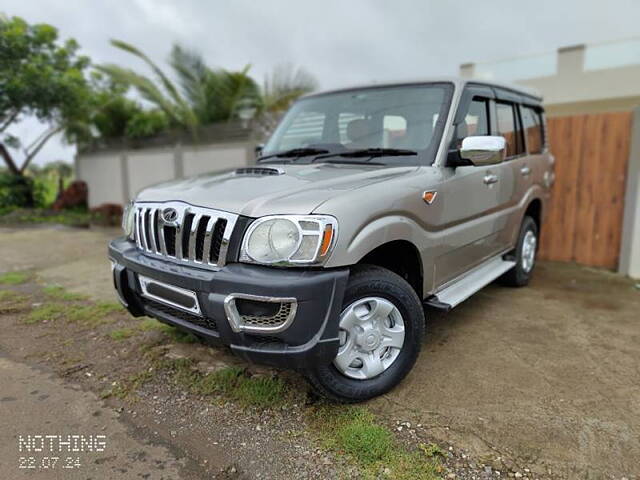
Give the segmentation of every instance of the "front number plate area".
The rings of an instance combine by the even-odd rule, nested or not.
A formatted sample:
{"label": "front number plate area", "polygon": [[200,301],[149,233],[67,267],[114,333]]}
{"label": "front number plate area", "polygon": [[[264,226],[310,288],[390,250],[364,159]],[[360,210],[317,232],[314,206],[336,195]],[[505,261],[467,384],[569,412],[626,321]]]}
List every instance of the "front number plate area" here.
{"label": "front number plate area", "polygon": [[190,290],[164,283],[142,275],[138,275],[140,283],[142,296],[175,308],[202,316],[201,311],[196,293]]}

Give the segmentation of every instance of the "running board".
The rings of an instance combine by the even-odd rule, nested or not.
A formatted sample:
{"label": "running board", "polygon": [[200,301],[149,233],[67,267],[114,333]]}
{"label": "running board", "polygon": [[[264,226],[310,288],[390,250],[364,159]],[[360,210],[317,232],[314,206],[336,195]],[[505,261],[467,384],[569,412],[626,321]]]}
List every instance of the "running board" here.
{"label": "running board", "polygon": [[498,256],[480,265],[460,279],[424,301],[425,305],[441,310],[448,311],[456,306],[515,266],[516,261],[503,260],[502,256]]}

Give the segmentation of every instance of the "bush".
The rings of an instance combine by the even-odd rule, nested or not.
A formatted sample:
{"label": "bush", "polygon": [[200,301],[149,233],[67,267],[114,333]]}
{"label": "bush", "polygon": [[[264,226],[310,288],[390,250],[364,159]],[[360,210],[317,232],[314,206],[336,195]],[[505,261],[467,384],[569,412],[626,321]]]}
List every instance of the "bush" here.
{"label": "bush", "polygon": [[36,206],[37,194],[34,182],[31,178],[23,176],[14,175],[7,173],[0,173],[0,207],[4,208],[17,207],[22,207],[31,208]]}
{"label": "bush", "polygon": [[167,117],[162,111],[156,110],[151,110],[149,111],[141,111],[133,115],[127,123],[126,134],[129,138],[137,138],[150,137],[166,130],[169,124]]}

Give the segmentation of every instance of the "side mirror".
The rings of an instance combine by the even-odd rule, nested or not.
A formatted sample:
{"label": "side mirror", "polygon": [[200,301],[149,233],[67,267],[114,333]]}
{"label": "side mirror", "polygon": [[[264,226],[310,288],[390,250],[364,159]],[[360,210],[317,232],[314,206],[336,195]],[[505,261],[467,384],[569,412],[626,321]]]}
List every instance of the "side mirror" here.
{"label": "side mirror", "polygon": [[264,148],[264,144],[260,143],[262,144],[257,144],[254,149],[255,159],[256,157],[256,159],[260,157],[263,149]]}
{"label": "side mirror", "polygon": [[506,152],[506,141],[504,137],[500,136],[470,136],[463,139],[460,151],[460,157],[471,162],[474,166],[486,166],[500,163],[504,160]]}

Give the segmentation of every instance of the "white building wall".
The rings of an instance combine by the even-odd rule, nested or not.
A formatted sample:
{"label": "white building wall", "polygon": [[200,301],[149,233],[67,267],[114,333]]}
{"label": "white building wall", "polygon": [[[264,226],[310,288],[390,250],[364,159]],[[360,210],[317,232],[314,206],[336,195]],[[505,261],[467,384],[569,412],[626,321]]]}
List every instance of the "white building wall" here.
{"label": "white building wall", "polygon": [[254,144],[250,142],[242,143],[219,143],[195,147],[189,146],[115,151],[79,154],[76,159],[76,176],[87,183],[89,192],[88,206],[92,208],[106,203],[125,204],[144,188],[164,181],[211,172],[223,171],[245,166],[253,162],[254,155],[253,150]]}
{"label": "white building wall", "polygon": [[625,206],[622,237],[619,271],[633,278],[640,279],[640,107],[634,110],[631,145],[628,168],[625,198]]}
{"label": "white building wall", "polygon": [[86,156],[78,157],[76,160],[77,177],[81,180],[85,181],[90,188],[88,194],[88,202],[90,207],[108,203],[122,204],[126,201],[124,191],[121,153],[102,153]]}
{"label": "white building wall", "polygon": [[184,148],[182,154],[184,176],[190,176],[236,168],[247,165],[247,146],[243,144],[227,147],[222,146],[216,149],[206,148]]}
{"label": "white building wall", "polygon": [[128,192],[128,198],[134,198],[137,193],[144,188],[161,182],[177,178],[177,174],[175,166],[175,154],[174,149],[160,149],[152,150],[131,152],[127,154]]}

